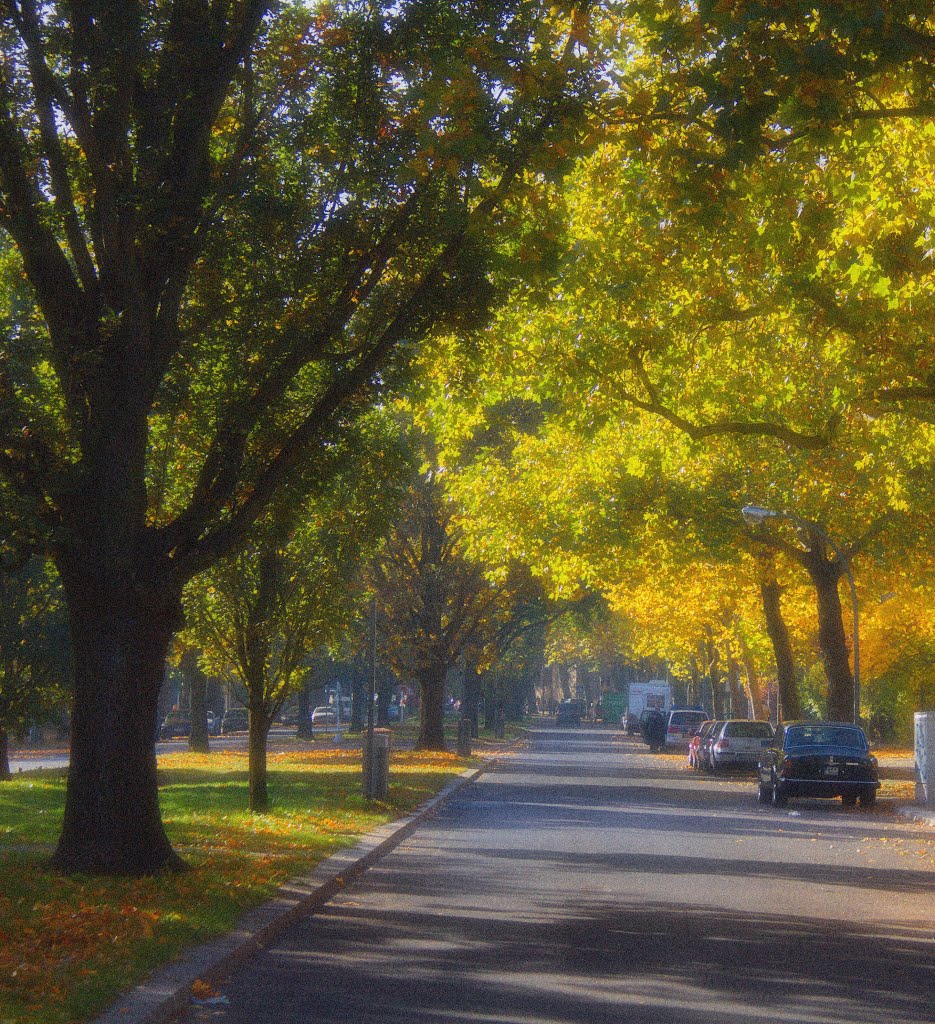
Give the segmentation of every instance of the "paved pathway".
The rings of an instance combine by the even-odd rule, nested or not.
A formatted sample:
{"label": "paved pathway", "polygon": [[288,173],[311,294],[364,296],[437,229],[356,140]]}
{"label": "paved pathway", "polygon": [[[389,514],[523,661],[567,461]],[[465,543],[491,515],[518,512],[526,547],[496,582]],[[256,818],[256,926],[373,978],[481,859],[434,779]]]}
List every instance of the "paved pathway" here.
{"label": "paved pathway", "polygon": [[843,809],[839,801],[795,801],[783,812],[757,806],[751,780],[703,779],[613,733],[553,730],[534,733],[529,750],[465,790],[437,816],[319,913],[299,924],[222,986],[230,1007],[191,1009],[186,1022],[222,1021],[226,1024],[483,1024],[746,1024],[752,1022],[811,1024],[913,1024],[935,1020],[935,831],[883,813]]}

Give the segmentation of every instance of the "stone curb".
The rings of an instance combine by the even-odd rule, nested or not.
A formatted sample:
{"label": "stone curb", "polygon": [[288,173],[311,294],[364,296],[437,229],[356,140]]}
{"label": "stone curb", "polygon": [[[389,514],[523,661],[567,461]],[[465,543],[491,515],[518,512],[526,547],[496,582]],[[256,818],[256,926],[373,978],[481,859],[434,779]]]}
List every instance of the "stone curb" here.
{"label": "stone curb", "polygon": [[474,781],[497,763],[495,757],[482,766],[464,771],[418,809],[402,818],[379,827],[366,835],[354,846],[337,852],[318,864],[310,874],[285,883],[273,898],[245,913],[233,931],[216,939],[185,951],[177,961],[158,969],[146,980],[120,998],[91,1024],[170,1024],[191,1002],[191,985],[199,979],[213,985],[271,942],[293,922],[324,904],[347,883],[400,843],[457,791]]}

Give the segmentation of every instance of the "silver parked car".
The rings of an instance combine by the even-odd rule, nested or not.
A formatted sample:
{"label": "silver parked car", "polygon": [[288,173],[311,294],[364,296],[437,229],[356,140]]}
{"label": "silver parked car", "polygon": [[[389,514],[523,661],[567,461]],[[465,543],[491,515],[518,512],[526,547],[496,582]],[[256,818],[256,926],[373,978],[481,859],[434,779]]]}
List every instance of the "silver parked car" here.
{"label": "silver parked car", "polygon": [[665,739],[665,748],[669,750],[673,749],[687,751],[691,738],[696,735],[708,717],[704,711],[691,708],[673,708],[668,715]]}
{"label": "silver parked car", "polygon": [[336,709],[331,706],[319,706],[314,709],[311,715],[311,722],[313,727],[325,727],[337,725],[337,716]]}
{"label": "silver parked car", "polygon": [[768,747],[773,737],[773,729],[768,721],[728,720],[720,724],[711,744],[709,758],[711,770],[715,771],[731,767],[755,769],[760,760],[765,747]]}

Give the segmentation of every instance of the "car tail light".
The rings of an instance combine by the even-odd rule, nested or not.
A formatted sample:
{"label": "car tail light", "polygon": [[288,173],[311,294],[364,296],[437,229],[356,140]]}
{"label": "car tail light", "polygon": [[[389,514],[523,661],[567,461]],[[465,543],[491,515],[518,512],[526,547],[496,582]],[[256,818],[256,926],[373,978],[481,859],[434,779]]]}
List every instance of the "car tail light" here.
{"label": "car tail light", "polygon": [[729,740],[721,738],[715,745],[716,749],[720,751],[728,749],[730,745]]}
{"label": "car tail light", "polygon": [[789,757],[785,757],[778,768],[781,775],[791,775],[793,771],[793,762]]}
{"label": "car tail light", "polygon": [[678,727],[673,725],[668,727],[668,734],[679,734],[680,730]]}

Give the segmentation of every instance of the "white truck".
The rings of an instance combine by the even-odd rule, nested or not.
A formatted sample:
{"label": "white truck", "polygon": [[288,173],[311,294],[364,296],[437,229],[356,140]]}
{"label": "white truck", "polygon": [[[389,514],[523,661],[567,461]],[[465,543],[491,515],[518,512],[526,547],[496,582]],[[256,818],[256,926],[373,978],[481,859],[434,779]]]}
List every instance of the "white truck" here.
{"label": "white truck", "polygon": [[628,706],[621,723],[630,735],[639,731],[639,721],[641,712],[647,709],[655,708],[661,712],[663,716],[667,716],[672,704],[671,686],[663,680],[654,680],[646,683],[631,683],[629,689]]}

